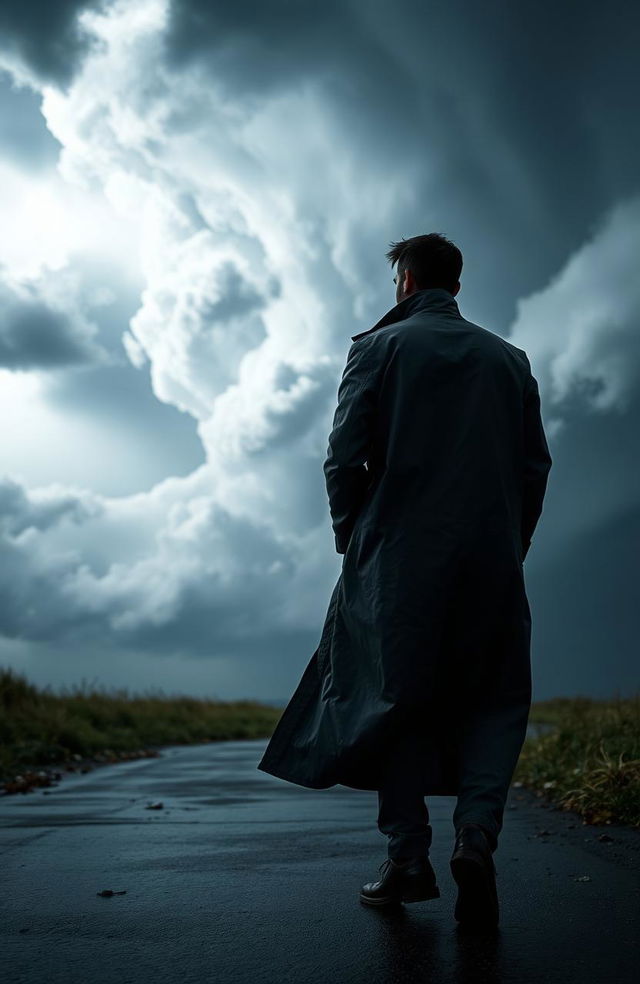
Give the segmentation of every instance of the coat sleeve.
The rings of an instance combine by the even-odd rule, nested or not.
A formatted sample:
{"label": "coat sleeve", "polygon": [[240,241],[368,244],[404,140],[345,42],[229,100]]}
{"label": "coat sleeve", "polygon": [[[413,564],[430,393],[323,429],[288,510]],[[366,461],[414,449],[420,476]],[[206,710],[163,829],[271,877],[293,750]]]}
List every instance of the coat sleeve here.
{"label": "coat sleeve", "polygon": [[365,463],[372,434],[372,427],[375,408],[376,380],[370,347],[365,342],[356,341],[350,347],[338,392],[338,401],[329,438],[326,458],[323,465],[336,550],[341,554],[345,553],[355,521],[363,501],[370,478]]}
{"label": "coat sleeve", "polygon": [[531,539],[542,511],[548,476],[552,464],[552,460],[547,443],[541,416],[539,390],[536,378],[531,374],[529,365],[529,374],[525,383],[524,400],[524,465],[522,519],[521,526],[523,561],[531,544]]}

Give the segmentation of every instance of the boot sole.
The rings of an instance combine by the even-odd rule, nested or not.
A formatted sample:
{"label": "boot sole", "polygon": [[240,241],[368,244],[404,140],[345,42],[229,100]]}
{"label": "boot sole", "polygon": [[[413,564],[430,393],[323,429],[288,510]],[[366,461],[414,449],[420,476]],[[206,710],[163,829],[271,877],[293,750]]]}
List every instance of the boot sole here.
{"label": "boot sole", "polygon": [[403,894],[402,899],[403,902],[408,903],[424,901],[440,897],[440,891],[437,887],[428,891],[428,893],[422,894],[411,894],[407,893]]}
{"label": "boot sole", "polygon": [[431,889],[423,893],[404,893],[400,896],[372,897],[360,894],[360,901],[365,904],[374,906],[391,905],[398,905],[401,903],[408,903],[424,901],[440,897],[440,891],[438,887]]}
{"label": "boot sole", "polygon": [[449,861],[453,877],[458,887],[458,895],[454,914],[457,922],[481,925],[497,926],[499,919],[499,907],[493,876],[488,872],[483,864],[471,857],[460,856]]}

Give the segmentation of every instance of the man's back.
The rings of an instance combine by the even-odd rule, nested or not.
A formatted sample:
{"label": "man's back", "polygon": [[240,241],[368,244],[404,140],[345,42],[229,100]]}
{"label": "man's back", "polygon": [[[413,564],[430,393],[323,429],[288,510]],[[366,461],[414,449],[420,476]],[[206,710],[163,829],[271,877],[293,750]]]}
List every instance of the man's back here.
{"label": "man's back", "polygon": [[[427,290],[417,293],[410,316],[355,337],[350,355],[354,369],[353,381],[359,392],[353,407],[370,416],[367,456],[367,487],[352,531],[366,529],[397,544],[403,536],[425,544],[446,541],[453,548],[512,550],[522,560],[541,509],[551,459],[541,424],[537,388],[526,353],[496,334],[461,317],[454,299],[445,291]],[[331,448],[327,464],[331,475]]]}

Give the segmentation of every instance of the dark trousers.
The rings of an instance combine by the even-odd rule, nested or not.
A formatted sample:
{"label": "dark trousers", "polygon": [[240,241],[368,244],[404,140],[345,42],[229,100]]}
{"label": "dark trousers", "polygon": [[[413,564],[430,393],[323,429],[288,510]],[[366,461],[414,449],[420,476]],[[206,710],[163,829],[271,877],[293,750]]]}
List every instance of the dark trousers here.
{"label": "dark trousers", "polygon": [[[455,831],[465,822],[479,823],[486,831],[494,851],[503,825],[504,808],[512,777],[526,733],[527,713],[526,708],[516,706],[495,712],[467,712],[455,725],[455,747],[460,779],[457,801],[452,818]],[[388,836],[388,857],[419,856],[429,852],[432,841],[432,829],[425,800],[423,771],[426,758],[424,752],[425,733],[414,726],[408,725],[396,734],[387,762],[383,781],[378,791],[379,812],[378,825],[380,832]]]}

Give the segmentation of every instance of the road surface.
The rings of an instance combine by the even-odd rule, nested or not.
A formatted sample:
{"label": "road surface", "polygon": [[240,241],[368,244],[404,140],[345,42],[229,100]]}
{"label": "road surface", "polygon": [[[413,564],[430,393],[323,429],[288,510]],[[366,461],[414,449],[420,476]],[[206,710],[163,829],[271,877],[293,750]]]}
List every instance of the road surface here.
{"label": "road surface", "polygon": [[377,793],[340,787],[315,791],[281,781],[257,770],[266,740],[222,742],[162,749],[162,756],[98,767],[86,774],[66,776],[56,787],[0,797],[0,939],[3,984],[128,984],[196,984],[285,984],[379,984],[427,982],[602,984],[636,982],[640,957],[639,891],[640,832],[620,826],[585,826],[576,815],[544,806],[533,793],[512,786],[496,860],[502,921],[496,932],[462,931],[453,918],[456,888],[447,865],[453,845],[452,797],[427,798],[435,835],[431,854],[442,898],[389,910],[368,909],[358,901],[360,885],[375,878],[386,855],[386,839],[376,828]]}

